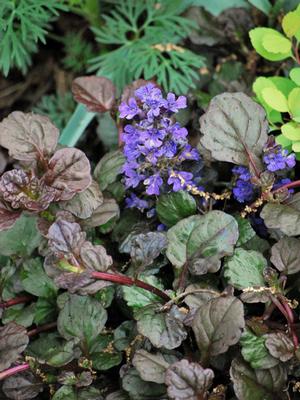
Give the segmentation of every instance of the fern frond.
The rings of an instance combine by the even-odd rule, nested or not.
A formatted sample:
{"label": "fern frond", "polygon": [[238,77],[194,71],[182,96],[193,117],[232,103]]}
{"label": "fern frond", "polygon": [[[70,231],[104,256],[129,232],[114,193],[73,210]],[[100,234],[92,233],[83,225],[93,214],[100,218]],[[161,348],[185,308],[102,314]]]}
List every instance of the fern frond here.
{"label": "fern frond", "polygon": [[142,77],[146,79],[155,78],[167,90],[172,90],[178,93],[192,86],[197,76],[195,69],[204,65],[204,59],[188,50],[177,45],[181,39],[185,38],[194,26],[193,22],[179,15],[184,9],[181,0],[163,0],[158,3],[156,0],[141,1],[137,0],[128,0],[119,3],[109,15],[104,16],[105,24],[102,28],[93,28],[98,43],[119,47],[92,59],[90,71],[94,71],[113,80],[117,87],[122,90],[124,86],[133,80]]}
{"label": "fern frond", "polygon": [[31,54],[37,51],[37,41],[45,42],[47,32],[49,28],[49,23],[55,19],[59,15],[59,11],[66,9],[63,1],[57,0],[0,0],[0,68],[6,76],[11,68],[15,66],[25,73],[31,62]]}

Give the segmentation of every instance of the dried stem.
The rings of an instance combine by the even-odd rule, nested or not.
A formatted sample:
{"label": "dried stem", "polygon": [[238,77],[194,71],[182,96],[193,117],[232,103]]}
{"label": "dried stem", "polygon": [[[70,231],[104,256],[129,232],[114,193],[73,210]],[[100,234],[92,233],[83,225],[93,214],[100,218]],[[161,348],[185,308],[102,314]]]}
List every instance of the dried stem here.
{"label": "dried stem", "polygon": [[138,279],[134,279],[125,275],[108,273],[104,272],[92,272],[91,275],[94,279],[98,279],[108,281],[122,285],[129,286],[136,286],[146,290],[158,296],[162,299],[168,301],[170,300],[170,298],[166,293],[159,289],[149,284]]}

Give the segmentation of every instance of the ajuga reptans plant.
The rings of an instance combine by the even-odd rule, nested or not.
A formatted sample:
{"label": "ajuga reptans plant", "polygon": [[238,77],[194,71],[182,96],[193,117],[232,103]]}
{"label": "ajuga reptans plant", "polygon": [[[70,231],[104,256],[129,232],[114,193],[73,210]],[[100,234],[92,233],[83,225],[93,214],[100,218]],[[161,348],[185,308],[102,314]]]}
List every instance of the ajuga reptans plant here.
{"label": "ajuga reptans plant", "polygon": [[[4,172],[0,180],[1,211],[0,254],[1,325],[0,330],[0,379],[3,383],[1,397],[11,399],[28,399],[167,400],[219,400],[228,398],[278,400],[292,399],[298,390],[299,350],[298,303],[300,212],[299,181],[295,179],[295,153],[288,153],[268,135],[269,126],[263,108],[243,93],[226,93],[216,96],[200,119],[200,145],[196,148],[189,144],[188,129],[176,122],[177,112],[187,106],[187,97],[164,92],[152,82],[138,81],[126,87],[119,100],[113,83],[104,77],[79,77],[73,83],[74,98],[94,112],[110,114],[117,122],[120,134],[120,149],[105,154],[91,173],[89,161],[79,149],[57,147],[58,131],[48,118],[34,114],[14,113],[0,123],[0,142],[15,160],[14,169]],[[226,183],[208,179],[207,170],[213,170],[215,165],[232,175]]]}

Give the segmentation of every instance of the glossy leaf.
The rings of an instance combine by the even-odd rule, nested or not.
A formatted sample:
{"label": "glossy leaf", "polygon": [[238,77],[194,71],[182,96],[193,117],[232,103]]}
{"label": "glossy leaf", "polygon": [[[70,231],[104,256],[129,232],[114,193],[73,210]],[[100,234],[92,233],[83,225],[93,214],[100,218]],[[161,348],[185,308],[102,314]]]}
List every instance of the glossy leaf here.
{"label": "glossy leaf", "polygon": [[144,381],[148,381],[163,384],[165,380],[165,373],[170,364],[161,353],[152,354],[142,349],[143,350],[138,350],[135,354],[132,362],[134,367],[135,367]]}
{"label": "glossy leaf", "polygon": [[271,252],[271,262],[279,271],[283,272],[288,275],[296,273],[300,271],[300,261],[299,257],[300,245],[300,240],[296,238],[283,237],[272,247]]}
{"label": "glossy leaf", "polygon": [[261,157],[263,148],[267,140],[268,124],[264,109],[243,93],[224,93],[214,97],[210,104],[208,109],[204,115],[200,118],[200,128],[203,135],[201,142],[206,149],[210,150],[214,159],[221,161],[231,162],[240,165],[249,165],[249,155],[257,159]]}
{"label": "glossy leaf", "polygon": [[2,388],[4,393],[8,399],[19,400],[27,400],[35,398],[44,390],[44,385],[40,379],[39,381],[32,372],[28,371],[23,372],[18,374],[14,376],[9,377],[5,380]]}
{"label": "glossy leaf", "polygon": [[288,336],[281,332],[279,332],[275,333],[267,334],[265,344],[271,355],[277,359],[278,359],[283,362],[286,362],[292,358],[293,358],[295,349],[294,346],[293,341]]}
{"label": "glossy leaf", "polygon": [[192,325],[193,330],[196,338],[197,344],[201,352],[202,358],[207,358],[221,354],[227,351],[229,347],[235,344],[239,341],[243,329],[245,325],[243,303],[235,297],[229,296],[227,297],[221,297],[211,300],[199,308],[195,315]]}
{"label": "glossy leaf", "polygon": [[25,349],[29,343],[29,339],[25,328],[16,324],[12,322],[0,328],[0,372],[10,367],[11,364],[17,360],[20,355]]}
{"label": "glossy leaf", "polygon": [[124,156],[120,150],[116,150],[118,151],[113,151],[108,153],[103,156],[97,165],[94,171],[94,176],[99,184],[101,190],[106,190],[108,186],[116,181],[117,176],[121,173],[121,169],[125,161]]}

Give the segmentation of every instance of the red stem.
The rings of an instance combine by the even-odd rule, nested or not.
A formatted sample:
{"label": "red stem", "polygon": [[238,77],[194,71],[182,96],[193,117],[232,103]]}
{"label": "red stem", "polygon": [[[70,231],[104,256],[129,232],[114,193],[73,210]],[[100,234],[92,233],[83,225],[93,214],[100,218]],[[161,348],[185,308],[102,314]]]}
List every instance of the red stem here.
{"label": "red stem", "polygon": [[30,365],[28,363],[24,363],[26,364],[19,365],[8,369],[1,372],[0,373],[0,381],[7,378],[11,376],[19,373],[26,370],[30,369]]}
{"label": "red stem", "polygon": [[17,297],[2,303],[0,303],[0,308],[4,308],[3,309],[19,304],[25,303],[32,300],[34,298],[31,296],[19,296],[21,297]]}
{"label": "red stem", "polygon": [[281,187],[278,188],[272,191],[272,193],[276,193],[284,189],[287,189],[296,187],[300,186],[300,180],[296,180],[298,181],[294,181],[281,186]]}
{"label": "red stem", "polygon": [[38,334],[42,332],[47,331],[51,329],[56,327],[57,326],[57,322],[51,322],[53,323],[46,324],[39,327],[33,329],[27,332],[28,336],[30,337]]}
{"label": "red stem", "polygon": [[165,293],[161,290],[147,283],[137,279],[134,279],[125,275],[108,273],[104,272],[92,272],[91,275],[93,278],[112,282],[117,283],[121,285],[132,286],[136,286],[146,290],[158,296],[162,299],[168,301],[170,300],[170,297]]}

